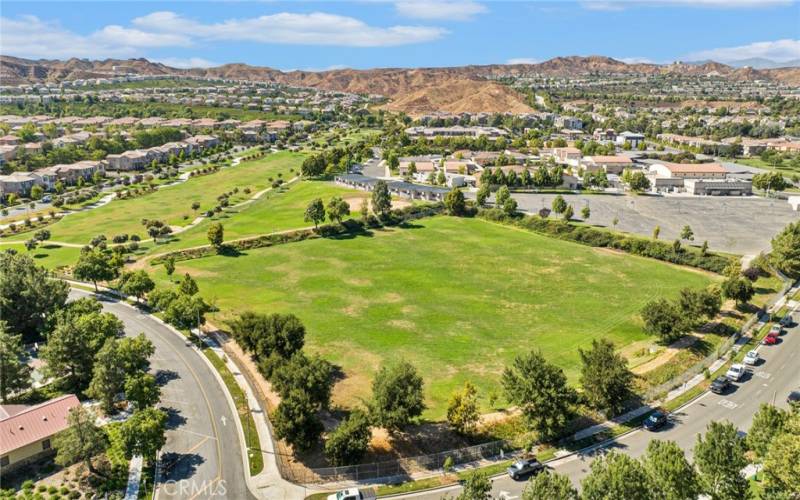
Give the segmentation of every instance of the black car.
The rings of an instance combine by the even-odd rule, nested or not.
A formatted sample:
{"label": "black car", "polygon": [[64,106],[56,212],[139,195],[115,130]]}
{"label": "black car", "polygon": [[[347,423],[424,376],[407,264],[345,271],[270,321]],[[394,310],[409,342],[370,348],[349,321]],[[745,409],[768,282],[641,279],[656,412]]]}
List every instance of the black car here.
{"label": "black car", "polygon": [[660,411],[656,411],[649,416],[643,423],[643,427],[648,430],[652,431],[662,427],[667,423],[668,419],[666,414]]}
{"label": "black car", "polygon": [[534,459],[527,459],[519,460],[512,464],[507,470],[510,477],[515,480],[530,474],[536,474],[544,470],[544,465],[540,463],[537,459],[533,458]]}
{"label": "black car", "polygon": [[795,391],[791,391],[787,397],[787,402],[791,405],[800,405],[800,390],[793,390]]}
{"label": "black car", "polygon": [[721,394],[727,391],[731,387],[731,383],[729,379],[724,376],[720,376],[713,381],[710,388],[712,392],[717,394]]}

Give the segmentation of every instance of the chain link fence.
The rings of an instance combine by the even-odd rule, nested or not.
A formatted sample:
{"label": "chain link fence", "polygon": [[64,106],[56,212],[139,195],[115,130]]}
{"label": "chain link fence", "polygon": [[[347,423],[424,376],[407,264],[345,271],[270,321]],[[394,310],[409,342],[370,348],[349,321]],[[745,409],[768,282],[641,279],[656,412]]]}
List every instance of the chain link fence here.
{"label": "chain link fence", "polygon": [[406,478],[419,473],[434,473],[442,469],[445,461],[450,456],[453,466],[461,464],[482,460],[504,459],[513,457],[521,452],[511,451],[511,447],[504,441],[495,441],[470,447],[457,449],[426,455],[381,462],[349,466],[317,468],[293,467],[286,457],[279,456],[278,464],[282,475],[287,480],[302,484],[313,484],[352,481],[366,481],[384,478]]}

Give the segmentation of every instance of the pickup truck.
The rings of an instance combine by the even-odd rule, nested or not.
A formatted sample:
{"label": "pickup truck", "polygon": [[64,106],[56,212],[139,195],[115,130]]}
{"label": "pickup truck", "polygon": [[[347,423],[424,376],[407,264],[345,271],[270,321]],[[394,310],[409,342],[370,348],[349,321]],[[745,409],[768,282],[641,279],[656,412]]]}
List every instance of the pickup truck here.
{"label": "pickup truck", "polygon": [[360,489],[350,488],[328,495],[327,500],[374,500],[378,497],[373,489]]}

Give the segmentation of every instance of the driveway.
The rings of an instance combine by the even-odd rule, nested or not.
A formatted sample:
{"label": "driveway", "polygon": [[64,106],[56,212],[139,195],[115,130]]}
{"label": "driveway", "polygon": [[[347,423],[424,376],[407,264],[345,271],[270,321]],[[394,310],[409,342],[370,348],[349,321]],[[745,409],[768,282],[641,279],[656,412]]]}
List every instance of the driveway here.
{"label": "driveway", "polygon": [[[127,335],[137,335],[143,332],[153,343],[156,349],[151,361],[151,371],[161,384],[162,398],[159,406],[169,414],[167,441],[161,452],[160,482],[157,486],[156,498],[179,498],[183,499],[220,497],[242,499],[254,498],[246,486],[245,475],[250,473],[243,466],[240,440],[234,418],[223,390],[210,368],[189,343],[149,316],[111,299],[102,299],[103,308],[123,321]],[[93,295],[74,288],[70,295],[72,299]]]}

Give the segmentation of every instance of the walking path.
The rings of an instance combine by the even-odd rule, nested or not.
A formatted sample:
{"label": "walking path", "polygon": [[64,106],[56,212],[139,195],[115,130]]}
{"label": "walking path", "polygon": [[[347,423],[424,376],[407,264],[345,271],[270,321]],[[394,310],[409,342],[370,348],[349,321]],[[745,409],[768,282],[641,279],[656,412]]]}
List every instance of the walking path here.
{"label": "walking path", "polygon": [[127,488],[126,486],[125,500],[137,500],[139,495],[141,476],[143,463],[143,459],[141,455],[136,455],[130,460]]}

